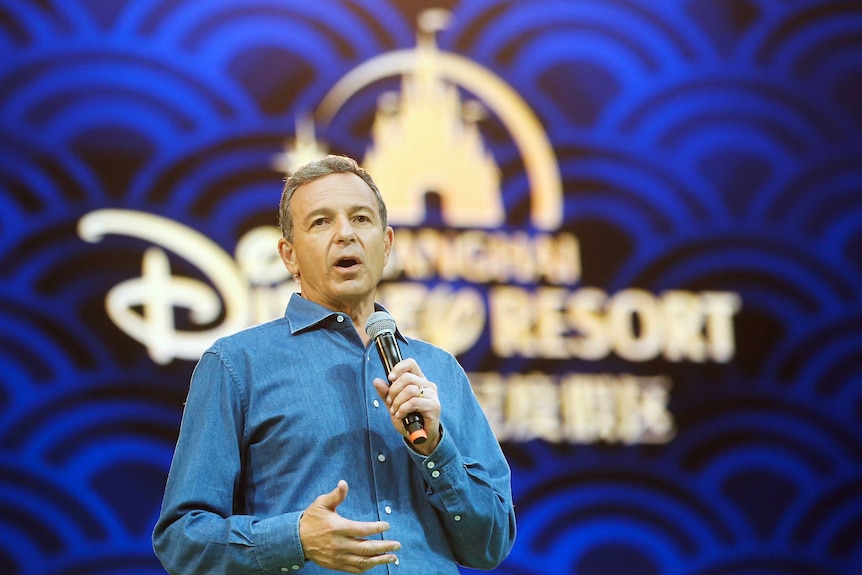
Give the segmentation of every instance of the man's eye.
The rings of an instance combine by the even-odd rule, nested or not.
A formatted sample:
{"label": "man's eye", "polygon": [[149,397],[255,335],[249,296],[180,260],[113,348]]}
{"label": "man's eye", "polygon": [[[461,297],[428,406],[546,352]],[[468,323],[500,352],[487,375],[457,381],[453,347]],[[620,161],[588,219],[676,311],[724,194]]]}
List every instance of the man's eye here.
{"label": "man's eye", "polygon": [[318,218],[313,221],[312,225],[315,226],[321,226],[325,224],[327,219],[323,218]]}
{"label": "man's eye", "polygon": [[366,222],[370,221],[370,219],[368,216],[364,215],[359,215],[357,216],[356,217],[356,221],[365,223]]}

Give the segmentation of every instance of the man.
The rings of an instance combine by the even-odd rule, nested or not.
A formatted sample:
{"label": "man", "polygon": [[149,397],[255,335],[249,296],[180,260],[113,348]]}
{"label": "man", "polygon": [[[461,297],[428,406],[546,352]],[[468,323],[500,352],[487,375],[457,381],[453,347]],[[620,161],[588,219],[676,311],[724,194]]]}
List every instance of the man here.
{"label": "man", "polygon": [[[458,574],[457,564],[491,570],[509,554],[516,534],[508,465],[473,394],[463,369],[451,355],[429,344],[396,333],[404,359],[394,366],[388,378],[365,329],[366,319],[379,308],[373,299],[392,247],[394,232],[387,224],[385,205],[371,177],[350,158],[330,156],[301,168],[287,181],[281,198],[279,255],[302,289],[289,300],[284,317],[220,340],[204,353],[194,371],[160,515],[153,534],[154,550],[168,571],[179,575],[202,574],[375,572],[414,575]],[[428,440],[416,446],[407,441],[402,419],[415,411],[423,417]]]}

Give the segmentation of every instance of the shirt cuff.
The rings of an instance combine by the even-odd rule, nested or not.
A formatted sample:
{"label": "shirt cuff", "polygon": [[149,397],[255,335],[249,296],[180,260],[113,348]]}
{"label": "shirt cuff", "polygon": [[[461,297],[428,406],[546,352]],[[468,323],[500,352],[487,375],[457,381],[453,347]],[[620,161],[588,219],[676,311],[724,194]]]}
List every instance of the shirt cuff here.
{"label": "shirt cuff", "polygon": [[416,464],[422,471],[428,483],[433,486],[451,482],[451,478],[445,479],[442,477],[444,468],[448,465],[460,458],[460,454],[454,444],[443,430],[441,425],[441,435],[440,440],[436,448],[427,456],[417,452],[411,448],[409,451],[411,457]]}
{"label": "shirt cuff", "polygon": [[299,522],[302,512],[294,512],[280,515],[258,521],[255,525],[255,550],[258,562],[265,573],[288,573],[298,571],[303,567],[305,562],[299,532]]}

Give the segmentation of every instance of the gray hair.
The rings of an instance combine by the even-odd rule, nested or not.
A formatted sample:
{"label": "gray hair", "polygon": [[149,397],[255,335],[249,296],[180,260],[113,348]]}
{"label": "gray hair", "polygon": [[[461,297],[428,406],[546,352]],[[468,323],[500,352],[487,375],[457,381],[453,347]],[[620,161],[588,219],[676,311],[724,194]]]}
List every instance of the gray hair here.
{"label": "gray hair", "polygon": [[335,173],[353,173],[363,179],[375,195],[383,228],[387,227],[387,210],[380,191],[369,174],[354,160],[346,156],[328,155],[318,160],[310,162],[301,167],[285,181],[279,206],[279,227],[283,236],[291,242],[293,238],[293,223],[291,209],[291,201],[296,190],[302,185]]}

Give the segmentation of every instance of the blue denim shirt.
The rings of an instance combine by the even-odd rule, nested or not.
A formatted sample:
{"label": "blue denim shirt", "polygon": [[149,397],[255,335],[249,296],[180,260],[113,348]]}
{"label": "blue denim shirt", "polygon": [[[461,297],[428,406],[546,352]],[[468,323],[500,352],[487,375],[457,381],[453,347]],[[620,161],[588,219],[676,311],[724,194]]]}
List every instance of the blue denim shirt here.
{"label": "blue denim shirt", "polygon": [[293,295],[284,317],[219,340],[204,353],[194,371],[160,515],[152,536],[155,552],[169,573],[188,574],[333,573],[304,560],[298,531],[301,513],[315,498],[334,489],[339,479],[348,481],[349,492],[337,513],[354,521],[389,521],[391,529],[378,537],[401,542],[398,564],[376,567],[368,572],[407,575],[458,574],[457,564],[491,570],[509,554],[516,534],[508,464],[475,398],[464,371],[452,355],[430,344],[398,335],[403,358],[414,357],[428,379],[438,385],[443,436],[436,450],[427,458],[413,451],[392,425],[388,412],[371,383],[375,377],[386,378],[374,344],[365,348],[350,318]]}

